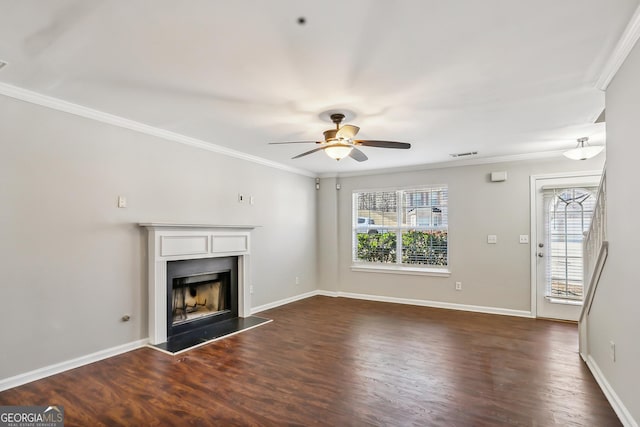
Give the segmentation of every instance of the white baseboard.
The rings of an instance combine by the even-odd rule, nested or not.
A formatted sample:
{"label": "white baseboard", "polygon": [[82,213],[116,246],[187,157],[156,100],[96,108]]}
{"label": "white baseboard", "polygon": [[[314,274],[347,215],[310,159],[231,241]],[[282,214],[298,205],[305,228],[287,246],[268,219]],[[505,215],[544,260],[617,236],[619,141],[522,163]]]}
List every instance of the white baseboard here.
{"label": "white baseboard", "polygon": [[301,294],[291,297],[269,303],[251,308],[251,314],[255,314],[266,310],[274,308],[314,296],[319,295],[319,291],[315,290]]}
{"label": "white baseboard", "polygon": [[143,347],[149,342],[148,338],[121,345],[103,350],[87,355],[41,368],[28,372],[4,379],[0,379],[0,391],[2,391],[57,374],[111,357]]}
{"label": "white baseboard", "polygon": [[631,414],[615,392],[591,355],[588,355],[585,360],[586,363],[604,394],[622,423],[626,427],[638,427],[638,423],[633,418]]}
{"label": "white baseboard", "polygon": [[402,304],[448,309],[483,313],[530,318],[534,317],[530,311],[519,310],[482,306],[453,303],[425,300],[411,299],[363,294],[318,290],[317,295],[348,298]]}
{"label": "white baseboard", "polygon": [[529,311],[481,306],[442,302],[426,300],[412,299],[352,293],[336,291],[316,290],[252,308],[251,313],[253,314],[290,303],[296,301],[315,296],[341,297],[381,302],[385,302],[448,309],[492,314],[531,318],[536,317]]}

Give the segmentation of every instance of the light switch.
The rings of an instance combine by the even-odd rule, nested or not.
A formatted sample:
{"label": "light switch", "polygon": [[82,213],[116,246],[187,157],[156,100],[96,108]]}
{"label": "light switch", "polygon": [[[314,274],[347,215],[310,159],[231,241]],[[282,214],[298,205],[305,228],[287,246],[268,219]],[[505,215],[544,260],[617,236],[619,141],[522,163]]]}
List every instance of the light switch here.
{"label": "light switch", "polygon": [[519,243],[522,244],[528,244],[529,242],[529,236],[527,235],[520,235],[519,238]]}
{"label": "light switch", "polygon": [[487,238],[487,243],[490,244],[496,244],[497,242],[497,235],[488,235]]}

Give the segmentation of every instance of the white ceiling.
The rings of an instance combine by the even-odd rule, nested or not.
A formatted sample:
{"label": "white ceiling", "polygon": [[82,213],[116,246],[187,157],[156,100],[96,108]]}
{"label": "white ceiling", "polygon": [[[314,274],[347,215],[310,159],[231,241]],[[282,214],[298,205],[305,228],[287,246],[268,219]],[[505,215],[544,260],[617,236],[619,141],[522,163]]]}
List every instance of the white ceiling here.
{"label": "white ceiling", "polygon": [[[0,59],[9,65],[0,70],[0,82],[13,85],[311,172],[330,174],[451,161],[449,154],[477,150],[480,157],[523,155],[573,148],[577,137],[589,136],[594,144],[604,144],[604,125],[592,123],[604,107],[604,94],[593,85],[638,4],[638,0],[548,0],[526,1],[500,0],[386,0],[314,1],[298,0],[172,1],[0,0]],[[370,160],[360,164],[349,158],[336,163],[321,152],[293,161],[290,157],[315,147],[311,144],[267,145],[273,141],[318,140],[332,124],[318,117],[324,110],[348,110],[356,114],[347,122],[361,126],[360,138],[412,142],[411,151],[363,147]],[[297,24],[300,16],[306,17],[306,25]]]}

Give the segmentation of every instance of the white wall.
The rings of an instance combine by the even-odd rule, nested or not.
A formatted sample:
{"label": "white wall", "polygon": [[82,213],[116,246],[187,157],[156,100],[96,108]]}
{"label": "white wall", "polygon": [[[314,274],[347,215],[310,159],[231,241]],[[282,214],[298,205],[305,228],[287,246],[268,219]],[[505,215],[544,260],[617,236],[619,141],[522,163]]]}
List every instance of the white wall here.
{"label": "white wall", "polygon": [[[316,191],[313,179],[116,127],[9,98],[0,95],[0,288],[1,293],[0,346],[0,380],[15,375],[147,337],[146,233],[136,224],[140,222],[166,222],[259,225],[254,234],[251,261],[254,292],[252,306],[262,305],[316,289]],[[255,196],[255,205],[238,204],[238,192]],[[118,195],[127,196],[129,208],[119,210],[115,204]],[[125,323],[119,320],[126,313],[132,320]],[[295,285],[295,276],[301,277],[301,285]]]}
{"label": "white wall", "polygon": [[[341,190],[331,195],[323,192],[322,196],[337,197],[338,209],[339,247],[337,291],[388,297],[480,306],[529,312],[531,299],[530,276],[530,246],[519,242],[519,234],[530,234],[530,175],[583,170],[597,170],[602,168],[604,155],[588,161],[574,161],[563,159],[528,161],[433,169],[409,172],[340,178]],[[351,199],[352,191],[429,184],[447,184],[449,189],[449,268],[452,273],[449,278],[351,271]],[[507,182],[491,183],[489,177],[491,171],[508,171]],[[498,235],[498,245],[487,245],[487,234]],[[455,291],[455,281],[463,282],[463,292]],[[321,247],[320,252],[331,251],[336,250],[330,247]],[[321,198],[320,205],[331,204],[326,199]]]}
{"label": "white wall", "polygon": [[[640,395],[637,390],[640,380],[640,287],[638,264],[640,257],[640,244],[637,239],[640,234],[640,192],[637,187],[640,180],[640,170],[637,163],[640,155],[640,45],[637,44],[607,89],[606,97],[607,131],[607,196],[609,253],[597,291],[588,321],[588,339],[590,355],[636,423],[640,423]],[[616,360],[612,361],[609,355],[610,341],[615,342]]]}

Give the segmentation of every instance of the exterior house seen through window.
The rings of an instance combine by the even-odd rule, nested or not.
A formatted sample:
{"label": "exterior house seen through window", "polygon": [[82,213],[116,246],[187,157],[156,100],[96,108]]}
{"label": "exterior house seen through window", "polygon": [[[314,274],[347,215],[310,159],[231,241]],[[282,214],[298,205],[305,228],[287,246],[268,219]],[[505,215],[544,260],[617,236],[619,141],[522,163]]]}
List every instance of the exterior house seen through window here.
{"label": "exterior house seen through window", "polygon": [[445,268],[448,264],[448,190],[446,184],[412,189],[353,192],[353,262],[360,264],[380,264],[410,267]]}

